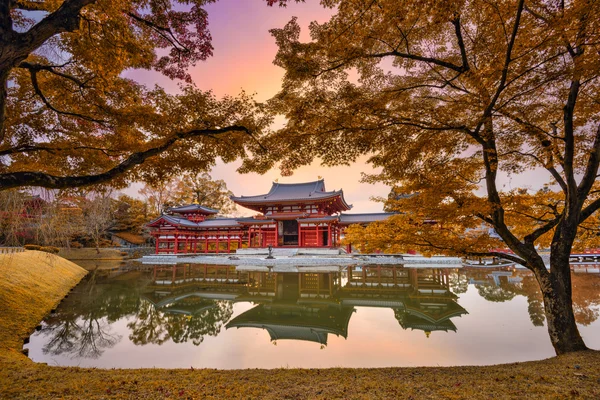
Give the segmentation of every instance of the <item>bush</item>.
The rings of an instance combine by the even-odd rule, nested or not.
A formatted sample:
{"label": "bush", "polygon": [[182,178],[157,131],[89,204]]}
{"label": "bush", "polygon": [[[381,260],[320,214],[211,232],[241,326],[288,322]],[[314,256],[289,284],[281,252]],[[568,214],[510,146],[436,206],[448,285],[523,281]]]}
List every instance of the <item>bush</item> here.
{"label": "bush", "polygon": [[126,257],[124,256],[128,256],[130,254],[127,252],[122,251],[121,253],[120,251],[120,255]]}
{"label": "bush", "polygon": [[81,243],[77,241],[74,241],[70,243],[70,247],[76,249],[83,248],[83,244],[81,244]]}
{"label": "bush", "polygon": [[27,250],[40,250],[41,248],[41,246],[33,244],[28,244],[23,247]]}
{"label": "bush", "polygon": [[43,246],[39,248],[40,251],[49,252],[47,253],[57,254],[60,250],[59,248],[51,246]]}

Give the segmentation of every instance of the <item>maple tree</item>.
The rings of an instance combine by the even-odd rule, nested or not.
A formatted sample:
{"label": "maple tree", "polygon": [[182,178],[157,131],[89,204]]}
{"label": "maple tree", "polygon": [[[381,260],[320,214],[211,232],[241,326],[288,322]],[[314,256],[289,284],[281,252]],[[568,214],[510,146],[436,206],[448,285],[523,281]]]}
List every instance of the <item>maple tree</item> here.
{"label": "maple tree", "polygon": [[[598,209],[600,205],[600,186],[596,181],[600,159],[600,58],[598,47],[600,36],[600,3],[591,1],[519,0],[492,2],[473,0],[428,0],[416,1],[382,0],[325,0],[322,5],[337,7],[337,12],[328,22],[310,24],[311,42],[300,42],[300,27],[295,19],[272,33],[279,48],[274,64],[286,69],[282,89],[270,102],[271,109],[287,118],[287,125],[263,141],[270,153],[245,162],[244,170],[266,171],[277,161],[285,174],[318,158],[326,165],[349,164],[365,153],[381,173],[364,177],[366,181],[379,181],[394,186],[396,193],[413,196],[391,196],[386,208],[402,213],[367,228],[355,227],[347,233],[353,242],[363,241],[366,248],[394,251],[416,249],[424,253],[503,256],[532,270],[542,291],[550,338],[557,354],[586,349],[573,315],[569,257],[573,246],[585,247],[598,245]],[[499,185],[499,173],[521,173],[533,169],[546,188],[507,190]],[[539,248],[550,247],[550,270],[546,267]],[[503,254],[493,250],[508,246],[515,254]]]}
{"label": "maple tree", "polygon": [[116,231],[123,231],[130,232],[134,234],[140,235],[144,226],[149,221],[148,210],[148,204],[141,200],[122,194],[121,194],[112,202],[112,212],[114,219],[114,224],[112,229]]}
{"label": "maple tree", "polygon": [[[251,98],[244,94],[217,99],[213,94],[195,88],[186,69],[213,54],[207,14],[203,7],[214,0],[86,0],[36,1],[19,0],[8,2],[0,8],[0,163],[0,190],[26,186],[57,188],[77,187],[108,182],[114,187],[122,187],[132,180],[158,182],[165,176],[192,170],[207,170],[219,156],[225,161],[246,157],[248,152],[263,151],[255,139],[271,120]],[[180,93],[171,96],[158,86],[150,89],[124,76],[123,72],[138,69],[152,69],[182,82]]]}
{"label": "maple tree", "polygon": [[173,205],[181,205],[195,203],[219,210],[219,214],[229,214],[235,211],[235,205],[229,198],[234,195],[228,188],[224,180],[212,180],[211,176],[207,173],[198,173],[196,174],[186,174],[181,178],[177,180],[172,196]]}

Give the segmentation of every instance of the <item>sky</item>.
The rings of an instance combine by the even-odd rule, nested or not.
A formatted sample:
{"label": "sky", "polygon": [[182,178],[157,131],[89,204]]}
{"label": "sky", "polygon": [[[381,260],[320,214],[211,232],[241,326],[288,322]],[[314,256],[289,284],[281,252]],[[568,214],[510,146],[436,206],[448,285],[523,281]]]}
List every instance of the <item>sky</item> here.
{"label": "sky", "polygon": [[[317,0],[307,0],[300,4],[292,3],[285,7],[268,7],[264,0],[221,0],[205,6],[209,16],[209,27],[213,39],[214,55],[189,70],[196,86],[204,90],[212,90],[216,96],[237,95],[243,90],[247,93],[254,93],[257,101],[267,100],[279,91],[284,71],[272,63],[277,51],[277,46],[268,29],[281,28],[293,17],[297,17],[302,30],[301,41],[309,41],[308,27],[311,21],[326,22],[333,14],[333,10],[323,8]],[[372,201],[371,197],[387,197],[390,188],[382,184],[360,183],[361,173],[375,172],[364,157],[351,166],[323,167],[317,162],[299,169],[290,177],[282,177],[276,168],[263,175],[237,173],[240,162],[225,164],[219,161],[211,173],[213,179],[223,179],[235,196],[267,193],[271,186],[271,182],[277,180],[282,183],[304,182],[324,178],[327,190],[343,189],[346,201],[353,206],[352,212],[381,212],[384,204]],[[518,187],[539,188],[547,178],[536,171],[516,176],[499,176],[499,185],[503,190]],[[149,86],[160,85],[173,94],[178,91],[177,83],[156,72],[135,70],[127,75]],[[135,184],[125,192],[131,195],[137,195],[140,185]],[[238,207],[240,215],[253,215],[252,211]]]}
{"label": "sky", "polygon": [[[300,4],[293,3],[285,7],[268,7],[263,0],[221,0],[205,7],[209,16],[209,27],[213,39],[214,55],[189,70],[195,85],[204,90],[212,90],[216,96],[237,95],[243,90],[247,93],[254,93],[256,101],[265,101],[280,91],[284,70],[272,64],[278,49],[273,38],[268,29],[283,27],[294,15],[302,28],[301,40],[309,41],[308,27],[311,21],[324,22],[333,14],[332,10],[323,8],[317,0],[308,0]],[[320,176],[325,179],[326,190],[343,189],[346,201],[354,206],[350,212],[382,212],[383,204],[369,200],[373,196],[387,196],[390,188],[382,184],[372,184],[360,183],[361,172],[372,173],[374,169],[365,162],[366,157],[351,166],[323,167],[317,162],[297,170],[292,176],[282,177],[278,169],[273,169],[263,175],[253,174],[240,174],[235,171],[242,162],[227,164],[220,162],[210,171],[213,179],[223,179],[235,196],[267,193],[276,179],[281,183],[291,183],[317,180]],[[135,70],[127,76],[149,86],[160,85],[173,94],[178,91],[177,83],[156,72]],[[141,185],[135,184],[124,192],[135,196]],[[254,215],[255,212],[238,207],[239,215]]]}

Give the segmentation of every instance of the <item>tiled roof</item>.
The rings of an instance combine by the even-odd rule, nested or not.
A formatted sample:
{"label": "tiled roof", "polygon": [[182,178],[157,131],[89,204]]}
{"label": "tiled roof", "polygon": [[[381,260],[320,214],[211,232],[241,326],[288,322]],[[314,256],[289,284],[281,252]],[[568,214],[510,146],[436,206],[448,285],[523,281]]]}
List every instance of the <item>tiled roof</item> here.
{"label": "tiled roof", "polygon": [[327,217],[307,218],[300,218],[299,217],[298,222],[303,223],[311,223],[324,222],[337,221],[339,217],[337,216],[325,216]]}
{"label": "tiled roof", "polygon": [[238,197],[232,196],[231,199],[236,202],[242,203],[271,202],[297,200],[311,200],[327,198],[337,195],[343,195],[342,190],[325,192],[324,180],[318,180],[318,181],[288,184],[273,182],[271,190],[266,194],[251,196],[242,196]]}
{"label": "tiled roof", "polygon": [[148,224],[148,225],[152,225],[161,220],[161,219],[167,222],[172,225],[177,226],[182,226],[190,228],[197,228],[198,224],[194,222],[188,220],[188,219],[180,217],[176,217],[168,215],[162,215],[157,218],[149,223]]}
{"label": "tiled roof", "polygon": [[217,218],[213,219],[208,219],[197,224],[197,228],[210,228],[231,227],[236,227],[241,226],[239,223],[237,218]]}
{"label": "tiled roof", "polygon": [[205,214],[215,214],[219,212],[218,210],[197,204],[191,204],[178,207],[173,207],[168,209],[169,212],[180,213],[186,213],[199,212]]}
{"label": "tiled roof", "polygon": [[394,213],[372,213],[350,214],[342,213],[339,218],[341,224],[348,225],[348,224],[367,223],[385,220],[390,217],[398,214]]}

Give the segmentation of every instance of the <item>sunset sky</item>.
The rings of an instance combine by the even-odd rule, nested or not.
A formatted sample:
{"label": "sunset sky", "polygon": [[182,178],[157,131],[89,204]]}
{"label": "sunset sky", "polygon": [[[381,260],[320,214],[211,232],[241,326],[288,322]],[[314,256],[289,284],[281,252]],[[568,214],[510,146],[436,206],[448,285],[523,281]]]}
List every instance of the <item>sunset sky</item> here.
{"label": "sunset sky", "polygon": [[[309,40],[308,26],[311,21],[325,22],[333,14],[333,10],[323,8],[317,0],[308,0],[303,4],[291,4],[286,7],[268,7],[263,0],[221,0],[208,6],[210,32],[213,38],[214,56],[190,69],[195,85],[204,90],[211,90],[218,96],[239,94],[243,90],[248,93],[255,93],[255,98],[259,101],[267,100],[279,91],[284,71],[272,63],[277,51],[275,42],[268,29],[283,27],[293,16],[297,17],[302,29],[302,40]],[[351,166],[343,166],[332,168],[321,167],[318,162],[298,170],[290,177],[282,177],[276,168],[263,175],[253,174],[240,174],[236,172],[239,162],[230,164],[219,163],[211,172],[213,179],[224,179],[229,189],[236,195],[250,195],[266,193],[275,179],[283,183],[315,180],[320,176],[324,178],[327,190],[343,189],[346,200],[353,205],[352,212],[381,212],[383,205],[369,200],[371,196],[387,196],[389,188],[382,184],[372,185],[359,182],[362,172],[372,172],[373,168],[366,164],[365,158]],[[148,71],[136,71],[127,75],[149,86],[157,84],[173,93],[177,92],[177,81],[173,81],[156,72]],[[243,215],[253,215],[252,211],[238,208]],[[139,187],[134,185],[127,193],[136,194]]]}
{"label": "sunset sky", "polygon": [[[221,0],[205,7],[209,14],[209,26],[213,38],[214,56],[194,67],[190,71],[196,85],[203,90],[211,90],[218,96],[239,94],[242,90],[254,94],[257,101],[264,101],[276,94],[280,88],[283,70],[272,63],[277,51],[275,41],[268,31],[273,28],[282,28],[292,17],[296,16],[302,29],[301,40],[309,41],[308,26],[311,21],[326,22],[334,11],[323,8],[317,0],[308,0],[300,4],[293,3],[285,7],[268,7],[263,0]],[[282,177],[276,168],[263,175],[253,174],[238,174],[236,170],[240,163],[225,164],[219,163],[212,171],[213,178],[225,180],[230,190],[236,195],[252,195],[266,193],[275,179],[282,183],[316,180],[319,175],[325,179],[327,190],[343,189],[346,200],[354,206],[351,212],[381,212],[383,205],[369,200],[373,196],[387,196],[390,188],[384,185],[360,183],[361,172],[371,173],[373,169],[363,158],[353,165],[328,168],[320,166],[318,162],[298,170],[290,177]],[[157,84],[174,93],[178,90],[177,83],[156,72],[148,71],[136,71],[127,75],[149,86]],[[524,176],[509,178],[504,177],[500,186],[508,187],[520,185],[540,186],[541,180],[534,172]],[[127,193],[136,194],[139,187],[134,185]],[[244,215],[251,215],[252,211],[240,209]]]}

